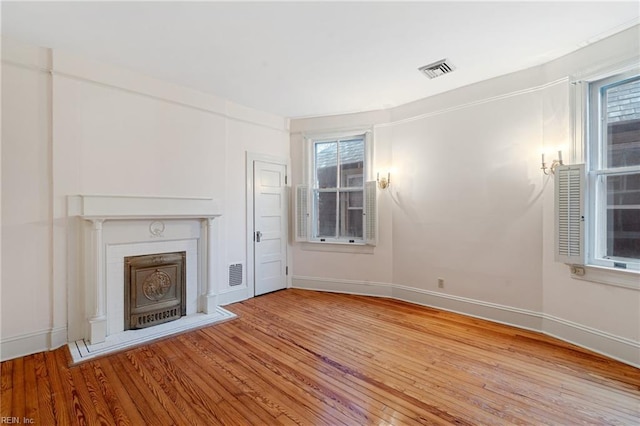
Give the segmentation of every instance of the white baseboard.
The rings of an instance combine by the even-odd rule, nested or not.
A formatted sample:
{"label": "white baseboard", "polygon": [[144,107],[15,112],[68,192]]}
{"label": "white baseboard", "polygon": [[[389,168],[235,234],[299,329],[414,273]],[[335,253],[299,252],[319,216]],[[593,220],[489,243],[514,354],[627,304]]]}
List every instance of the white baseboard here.
{"label": "white baseboard", "polygon": [[357,281],[299,276],[294,276],[292,280],[293,288],[341,293],[386,297],[475,317],[546,334],[633,366],[640,367],[640,343],[589,327],[539,312],[425,290],[387,283]]}
{"label": "white baseboard", "polygon": [[350,280],[332,279],[298,276],[292,276],[292,287],[302,289],[341,293],[383,297],[392,297],[392,287],[390,284],[377,282],[366,282]]}
{"label": "white baseboard", "polygon": [[508,325],[515,326],[519,328],[536,331],[541,331],[542,321],[542,314],[534,311],[518,308],[451,295],[425,290],[412,288],[398,285],[393,285],[393,298],[425,306],[433,307],[444,310]]}
{"label": "white baseboard", "polygon": [[51,329],[49,349],[55,349],[65,345],[68,343],[68,336],[67,327],[59,327]]}
{"label": "white baseboard", "polygon": [[352,280],[332,279],[298,276],[293,276],[293,287],[303,289],[352,294],[393,298],[425,306],[434,307],[449,311],[528,329],[540,331],[542,324],[542,315],[537,312],[440,293],[393,284],[378,282],[363,282]]}
{"label": "white baseboard", "polygon": [[640,368],[640,342],[635,341],[608,333],[573,322],[549,315],[544,315],[543,333],[548,335],[576,345],[638,368]]}
{"label": "white baseboard", "polygon": [[250,297],[248,295],[248,290],[246,286],[242,286],[241,288],[234,290],[218,294],[218,306],[224,306],[245,300]]}
{"label": "white baseboard", "polygon": [[67,327],[59,327],[57,328],[38,331],[8,338],[0,340],[0,361],[4,361],[32,354],[57,348],[67,343]]}

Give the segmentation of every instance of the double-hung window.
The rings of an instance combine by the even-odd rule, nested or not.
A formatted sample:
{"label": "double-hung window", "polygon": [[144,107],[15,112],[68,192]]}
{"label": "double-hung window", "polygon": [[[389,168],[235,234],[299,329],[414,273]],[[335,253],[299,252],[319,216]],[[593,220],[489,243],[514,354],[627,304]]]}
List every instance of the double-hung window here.
{"label": "double-hung window", "polygon": [[587,103],[588,125],[586,152],[588,199],[587,218],[587,263],[600,266],[636,270],[640,270],[640,76],[637,71],[618,75],[588,83]]}
{"label": "double-hung window", "polygon": [[297,188],[297,236],[299,241],[334,243],[371,244],[375,236],[375,182],[367,182],[367,178],[370,174],[371,150],[368,131],[329,137],[313,137],[307,139],[308,161],[308,183]]}

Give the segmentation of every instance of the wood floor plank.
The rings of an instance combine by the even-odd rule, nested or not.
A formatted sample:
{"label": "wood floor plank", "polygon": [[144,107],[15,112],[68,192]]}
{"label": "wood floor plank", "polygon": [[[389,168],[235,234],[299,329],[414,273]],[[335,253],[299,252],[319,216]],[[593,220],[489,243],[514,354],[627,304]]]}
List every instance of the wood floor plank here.
{"label": "wood floor plank", "polygon": [[[344,376],[341,372],[327,365],[318,363],[316,358],[303,349],[297,346],[286,345],[279,339],[274,338],[270,339],[264,334],[257,336],[247,333],[252,344],[260,347],[263,352],[270,353],[275,352],[278,360],[283,362],[289,371],[297,370],[309,378],[316,376],[327,384],[309,384],[314,386],[328,398],[345,407],[345,409],[355,411],[356,420],[364,423],[379,422],[385,419],[376,416],[371,413],[382,411],[385,407],[383,403],[361,391],[363,388]],[[402,420],[403,424],[412,424],[412,419],[398,412],[395,417]],[[245,328],[242,323],[237,323],[237,327]],[[298,378],[305,381],[310,379]]]}
{"label": "wood floor plank", "polygon": [[[35,391],[37,395],[36,367],[35,356],[30,356],[24,357],[24,370],[25,390],[30,394]],[[25,400],[25,412],[24,417],[29,421],[32,419],[41,418],[39,411],[38,398],[34,398],[26,395]]]}
{"label": "wood floor plank", "polygon": [[89,397],[93,405],[93,409],[98,419],[101,424],[117,424],[130,425],[127,418],[118,415],[114,415],[102,393],[100,385],[93,372],[93,364],[85,363],[76,368],[71,370],[74,375],[74,381],[79,380],[84,381]]}
{"label": "wood floor plank", "polygon": [[[333,377],[342,378],[346,378],[345,380],[349,382],[352,387],[354,386],[352,378],[347,378],[343,371],[327,363],[318,363],[318,359],[316,355],[304,349],[299,345],[287,345],[290,352],[297,349],[303,352],[296,357],[298,359],[298,363],[305,362],[311,365],[317,370],[324,369],[325,374],[333,370]],[[279,337],[285,342],[289,342],[282,333],[279,333]],[[374,404],[380,404],[375,399],[371,399]],[[373,405],[370,403],[362,404],[368,407]],[[247,321],[247,315],[242,317]],[[264,338],[269,334],[266,334],[260,337]],[[282,354],[278,354],[279,358],[283,356]],[[330,384],[335,386],[335,381]],[[307,356],[307,360],[305,361],[305,355]]]}
{"label": "wood floor plank", "polygon": [[270,384],[263,381],[261,377],[254,377],[252,371],[246,371],[233,359],[228,356],[225,350],[221,349],[215,340],[211,340],[201,331],[197,334],[185,335],[184,344],[186,348],[195,350],[200,355],[199,359],[205,364],[202,369],[214,377],[214,382],[232,395],[224,400],[239,399],[244,396],[251,404],[250,408],[256,404],[280,422],[287,424],[301,424],[302,420],[308,416],[304,408],[297,405],[290,408],[286,396],[275,392],[270,392]]}
{"label": "wood floor plank", "polygon": [[[188,401],[181,395],[172,378],[167,376],[160,363],[155,359],[156,355],[149,346],[144,346],[134,353],[130,359],[135,359],[145,380],[156,396],[163,400],[163,405],[166,409],[170,407],[175,411],[179,412],[182,415],[184,424],[198,424],[200,418],[198,411],[201,407],[191,406]],[[213,416],[209,416],[206,420],[212,424],[221,424]]]}
{"label": "wood floor plank", "polygon": [[135,403],[131,400],[119,377],[115,374],[113,368],[110,363],[100,362],[94,362],[92,363],[87,363],[84,372],[88,380],[97,385],[97,390],[101,393],[95,397],[102,398],[113,418],[118,425],[137,425],[144,424],[145,420],[140,414],[136,407]]}
{"label": "wood floor plank", "polygon": [[[65,395],[69,395],[68,403],[72,411],[71,421],[77,424],[100,424],[106,421],[102,410],[95,409],[86,383],[82,375],[80,367],[70,369],[60,369],[61,382]],[[56,355],[58,364],[67,365],[69,361],[66,352],[57,350]],[[112,422],[106,424],[113,424]]]}
{"label": "wood floor plank", "polygon": [[[124,354],[120,354],[101,360],[103,365],[107,365],[111,367],[111,371],[105,371],[106,376],[104,380],[108,380],[109,384],[120,392],[125,391],[129,396],[132,401],[135,401],[135,408],[143,419],[141,424],[152,425],[177,424],[180,419],[172,417],[139,376],[133,365],[128,362],[127,358]],[[122,408],[130,415],[131,409],[124,406]],[[118,389],[119,386],[117,382],[121,383],[122,388]]]}
{"label": "wood floor plank", "polygon": [[280,404],[290,407],[288,411],[292,411],[292,418],[311,418],[324,424],[345,424],[345,420],[339,412],[326,411],[318,407],[317,401],[310,395],[310,390],[305,387],[296,386],[276,368],[271,367],[269,363],[260,359],[249,360],[246,353],[247,349],[239,346],[225,335],[220,334],[220,330],[215,330],[215,345],[221,344],[216,348],[220,351],[232,351],[236,352],[235,362],[229,365],[230,370],[234,375],[247,378],[244,383],[251,381],[257,386],[256,390],[264,394],[270,390],[275,393]]}
{"label": "wood floor plank", "polygon": [[[327,345],[326,341],[322,346],[330,350],[333,349],[343,354],[343,360],[351,359],[351,363],[345,364],[345,367],[350,369],[357,374],[362,374],[358,371],[358,356],[364,355],[361,350],[362,342],[355,344],[350,343],[343,346],[340,345],[345,344],[338,339]],[[411,388],[415,381],[415,377],[409,377],[405,380],[397,374],[398,369],[393,369],[396,373],[396,377],[386,377],[386,383],[377,387],[389,386],[394,389],[403,389],[404,393],[408,395],[412,392]],[[378,376],[382,378],[389,375],[390,366],[384,363],[377,362],[373,353],[379,350],[374,348],[368,356],[370,360],[369,367],[377,366],[378,375],[371,376],[375,379]],[[505,413],[495,408],[492,415],[498,415],[504,421],[506,416]],[[479,414],[474,408],[474,403],[467,407],[476,414],[472,417],[477,421]],[[430,398],[438,402],[443,402],[443,395],[432,395]],[[421,389],[421,392],[415,392],[414,395],[424,395],[429,393]],[[300,336],[287,337],[292,341],[298,340]],[[261,311],[259,316],[267,316],[269,312]],[[349,356],[349,352],[359,352],[353,357]],[[292,324],[288,324],[286,328],[291,329],[295,328]],[[484,400],[483,403],[487,412],[489,407]],[[462,407],[458,400],[456,404],[460,410]],[[511,421],[522,422],[522,419],[513,419]],[[350,340],[355,339],[355,336],[351,335]],[[320,348],[313,348],[314,351],[323,349]],[[254,320],[259,321],[255,317]]]}
{"label": "wood floor plank", "polygon": [[[311,401],[322,411],[328,406],[335,415],[335,420],[347,423],[365,423],[380,419],[376,417],[372,419],[357,404],[353,404],[353,398],[344,398],[343,394],[336,392],[335,387],[325,385],[326,378],[318,376],[318,371],[308,369],[297,360],[292,359],[285,353],[277,352],[272,355],[274,347],[264,343],[265,339],[259,339],[249,335],[240,338],[236,337],[234,330],[222,330],[216,335],[225,337],[225,342],[238,348],[245,348],[246,352],[244,360],[249,363],[259,364],[265,368],[267,373],[272,373],[298,387],[306,388]],[[323,383],[315,379],[320,377]]]}
{"label": "wood floor plank", "polygon": [[216,376],[210,376],[208,381],[204,376],[209,369],[194,369],[190,361],[194,359],[188,356],[184,344],[179,344],[177,340],[167,341],[165,346],[171,349],[175,354],[180,354],[178,359],[184,359],[184,363],[185,367],[180,371],[196,384],[200,390],[208,395],[216,395],[215,407],[212,409],[217,410],[217,405],[224,400],[231,404],[230,409],[225,410],[224,415],[231,409],[235,410],[234,406],[240,406],[244,408],[241,413],[233,413],[236,417],[240,415],[246,419],[247,423],[256,424],[277,424],[274,415],[262,406],[256,403],[251,396],[239,391],[234,395],[228,392],[224,387],[220,386]]}
{"label": "wood floor plank", "polygon": [[[171,345],[166,342],[162,342],[153,348],[154,356],[148,358],[148,362],[154,364],[157,369],[163,373],[163,388],[168,389],[170,385],[175,393],[173,397],[177,399],[177,403],[185,412],[192,408],[194,417],[203,420],[208,424],[246,424],[246,418],[231,405],[226,403],[216,391],[212,392],[207,383],[189,376],[183,368],[176,370],[170,360],[178,357],[177,353],[171,349]],[[170,356],[166,356],[167,352]]]}
{"label": "wood floor plank", "polygon": [[[554,378],[556,373],[555,372],[551,372],[549,376],[548,375],[547,380],[549,380],[549,378]],[[562,413],[567,410],[564,409],[561,409],[557,411]],[[563,383],[558,383],[558,385],[561,385]],[[636,377],[637,379],[637,375],[636,373]],[[592,354],[591,356],[593,356]],[[463,359],[462,361],[464,361]]]}
{"label": "wood floor plank", "polygon": [[13,383],[12,388],[12,397],[11,416],[20,419],[24,418],[26,407],[26,399],[25,384],[26,384],[24,372],[24,362],[25,358],[19,358],[13,361],[13,372],[12,379]]}
{"label": "wood floor plank", "polygon": [[46,364],[44,353],[38,353],[31,356],[34,358],[37,390],[37,398],[39,409],[38,416],[33,419],[39,418],[43,424],[55,424],[55,420],[54,405],[52,396],[53,392],[51,382]]}
{"label": "wood floor plank", "polygon": [[45,363],[51,391],[52,409],[53,415],[55,420],[55,424],[61,425],[72,424],[73,412],[70,400],[73,396],[68,394],[62,384],[62,379],[61,375],[66,369],[67,363],[58,363],[58,355],[62,350],[44,353]]}
{"label": "wood floor plank", "polygon": [[[406,395],[410,394],[409,387],[413,384],[414,380],[410,379],[406,381],[401,381],[399,377],[393,378],[387,377],[386,381],[387,383],[382,382],[377,384],[376,387],[380,389],[388,387],[394,391],[397,389],[402,389]],[[375,380],[375,376],[367,377],[358,370],[358,361],[353,361],[341,366],[350,370],[352,376],[362,375],[367,380]],[[326,341],[322,346],[327,347],[331,353],[331,348],[339,350],[343,355],[343,361],[350,358],[349,351],[357,351],[356,347],[347,345],[348,346],[340,348],[328,347]],[[389,371],[388,366],[383,365],[378,367],[380,377],[389,376]],[[293,342],[300,338],[298,336],[286,337],[281,333],[281,337],[285,338]],[[421,413],[425,414],[432,410],[441,411],[436,409],[427,407],[428,408],[422,407]],[[268,312],[262,310],[259,315],[264,316],[268,316]],[[285,328],[290,329],[295,328],[294,324],[288,324]],[[307,349],[313,351],[320,350],[322,349],[308,347]],[[370,367],[376,365],[375,363],[370,363]],[[259,319],[253,317],[254,321],[259,321]],[[373,355],[369,358],[373,361]],[[358,355],[363,355],[360,351]],[[386,398],[390,397],[387,393]],[[289,330],[287,333],[293,331]],[[437,401],[438,397],[435,398]]]}
{"label": "wood floor plank", "polygon": [[237,398],[244,394],[252,397],[255,402],[274,415],[281,422],[289,424],[302,424],[303,419],[308,419],[311,415],[303,405],[293,404],[288,395],[273,391],[270,383],[264,381],[261,376],[254,375],[252,370],[246,370],[233,359],[229,355],[224,348],[219,346],[217,341],[202,336],[202,332],[195,336],[190,336],[187,346],[192,345],[200,352],[207,365],[207,370],[216,375],[216,380]]}
{"label": "wood floor plank", "polygon": [[171,417],[178,424],[194,424],[193,419],[190,418],[190,413],[186,413],[178,406],[174,402],[169,394],[167,394],[160,384],[155,380],[154,376],[139,359],[140,354],[145,350],[145,347],[141,347],[134,350],[126,352],[125,354],[129,363],[132,364],[139,377],[146,387],[145,392],[149,392],[160,403],[162,407]]}
{"label": "wood floor plank", "polygon": [[0,412],[4,416],[10,417],[9,413],[12,413],[12,406],[13,376],[13,368],[16,360],[10,360],[0,364]]}
{"label": "wood floor plank", "polygon": [[538,333],[395,300],[288,289],[227,306],[239,318],[70,367],[66,348],[0,363],[1,389],[0,416],[33,417],[36,424],[203,425],[347,425],[400,424],[404,425],[551,424],[607,424],[640,425],[640,370]]}

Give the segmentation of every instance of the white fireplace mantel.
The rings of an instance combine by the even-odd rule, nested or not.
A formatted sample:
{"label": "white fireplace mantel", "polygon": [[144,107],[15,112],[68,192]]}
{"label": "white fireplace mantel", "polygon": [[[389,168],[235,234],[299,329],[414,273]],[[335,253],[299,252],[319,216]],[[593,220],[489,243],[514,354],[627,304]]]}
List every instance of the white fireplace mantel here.
{"label": "white fireplace mantel", "polygon": [[168,219],[175,218],[214,218],[222,215],[217,200],[205,198],[133,196],[91,195],[76,195],[68,197],[68,215],[81,217],[88,220],[99,219],[141,219],[164,218]]}
{"label": "white fireplace mantel", "polygon": [[[75,217],[91,222],[91,247],[87,247],[86,277],[90,278],[86,282],[93,300],[87,302],[86,311],[89,317],[88,340],[93,344],[104,342],[107,336],[107,315],[104,243],[103,242],[103,222],[108,221],[145,220],[156,220],[160,227],[165,225],[160,221],[175,219],[192,219],[201,221],[205,263],[202,267],[206,268],[200,298],[200,310],[204,313],[214,313],[217,306],[217,295],[215,279],[214,242],[214,219],[222,215],[218,204],[214,199],[200,198],[154,197],[98,195],[77,195],[68,197],[68,216]],[[150,227],[149,231],[161,237],[161,231]]]}

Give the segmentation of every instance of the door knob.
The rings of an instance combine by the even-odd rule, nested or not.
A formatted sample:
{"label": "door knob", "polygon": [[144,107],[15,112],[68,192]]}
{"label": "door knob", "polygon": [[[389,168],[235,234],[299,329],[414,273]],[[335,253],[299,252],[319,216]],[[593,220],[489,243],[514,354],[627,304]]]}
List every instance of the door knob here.
{"label": "door knob", "polygon": [[260,231],[256,231],[256,242],[260,242],[261,241],[262,233]]}

